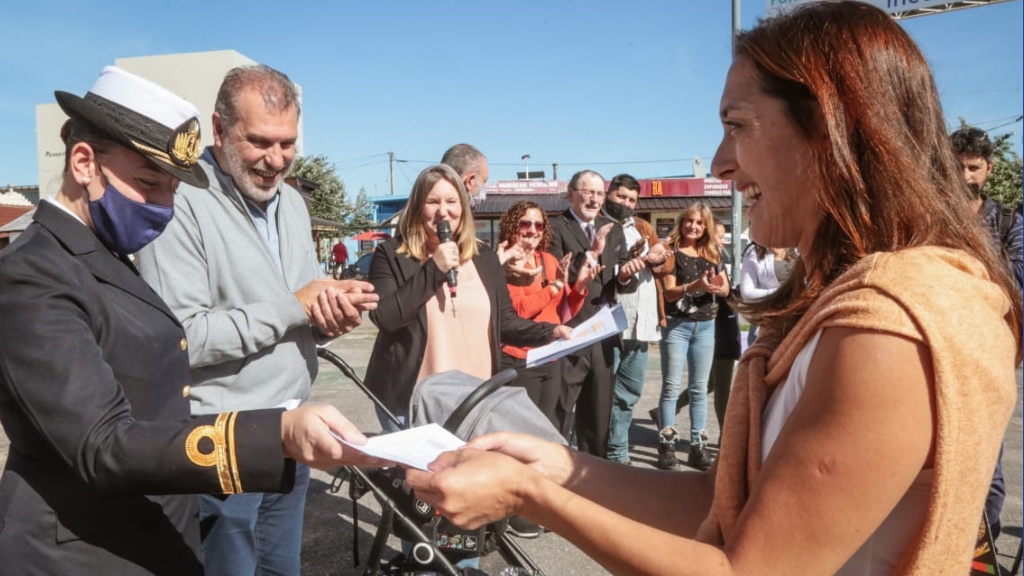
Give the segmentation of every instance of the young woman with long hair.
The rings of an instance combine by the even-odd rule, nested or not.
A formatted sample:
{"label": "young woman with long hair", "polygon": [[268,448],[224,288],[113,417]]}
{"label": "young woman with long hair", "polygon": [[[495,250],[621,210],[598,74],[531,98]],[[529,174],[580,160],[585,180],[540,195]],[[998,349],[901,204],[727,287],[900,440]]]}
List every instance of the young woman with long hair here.
{"label": "young woman with long hair", "polygon": [[679,466],[675,454],[678,434],[675,428],[676,405],[681,392],[681,381],[685,364],[690,421],[688,465],[700,470],[707,470],[711,463],[711,457],[707,450],[705,427],[707,415],[707,387],[714,353],[717,298],[728,297],[729,283],[725,273],[716,270],[721,258],[712,235],[714,221],[710,207],[698,201],[689,206],[679,215],[667,241],[667,247],[670,252],[659,279],[663,301],[662,336],[660,341],[662,384],[658,407],[659,448],[658,467],[673,470]]}

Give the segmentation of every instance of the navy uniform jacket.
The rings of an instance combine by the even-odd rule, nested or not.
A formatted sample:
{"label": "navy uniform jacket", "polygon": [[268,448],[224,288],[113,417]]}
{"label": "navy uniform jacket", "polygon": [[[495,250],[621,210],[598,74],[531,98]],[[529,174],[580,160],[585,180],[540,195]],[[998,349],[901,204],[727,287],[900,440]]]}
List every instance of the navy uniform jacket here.
{"label": "navy uniform jacket", "polygon": [[214,415],[191,419],[189,415],[187,342],[177,319],[128,262],[110,253],[87,227],[59,207],[43,201],[26,232],[0,254],[0,418],[11,445],[0,486],[0,571],[15,574],[138,574],[183,575],[202,574],[196,496],[170,494],[287,491],[294,480],[294,462],[283,458],[279,409]]}

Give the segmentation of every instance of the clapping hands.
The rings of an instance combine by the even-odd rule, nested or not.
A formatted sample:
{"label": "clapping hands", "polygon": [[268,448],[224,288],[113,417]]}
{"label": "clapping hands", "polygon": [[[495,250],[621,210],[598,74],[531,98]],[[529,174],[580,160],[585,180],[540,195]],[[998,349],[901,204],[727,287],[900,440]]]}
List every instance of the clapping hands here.
{"label": "clapping hands", "polygon": [[329,338],[338,337],[351,331],[361,324],[363,312],[376,309],[379,297],[374,291],[374,286],[369,282],[354,280],[337,280],[323,278],[312,280],[293,294],[306,311],[307,323],[317,328],[322,335]]}
{"label": "clapping hands", "polygon": [[725,297],[729,295],[730,291],[728,278],[724,270],[717,273],[713,270],[709,268],[700,279],[697,287],[698,291],[704,291],[720,297]]}
{"label": "clapping hands", "polygon": [[499,261],[502,265],[506,265],[506,263],[517,264],[525,258],[525,253],[521,245],[518,243],[509,246],[509,241],[506,240],[498,244],[496,251]]}
{"label": "clapping hands", "polygon": [[614,223],[607,223],[596,230],[594,239],[592,243],[591,250],[595,255],[599,255],[603,253],[606,239],[607,236],[614,226]]}
{"label": "clapping hands", "polygon": [[651,265],[654,266],[660,265],[666,261],[669,254],[664,244],[659,242],[650,247],[645,257],[646,262]]}

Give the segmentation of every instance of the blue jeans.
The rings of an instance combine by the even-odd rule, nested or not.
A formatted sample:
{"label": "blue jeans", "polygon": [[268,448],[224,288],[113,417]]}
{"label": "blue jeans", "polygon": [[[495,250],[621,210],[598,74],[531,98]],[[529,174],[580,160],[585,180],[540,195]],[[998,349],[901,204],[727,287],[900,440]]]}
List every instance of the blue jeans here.
{"label": "blue jeans", "polygon": [[662,328],[661,351],[662,388],[658,407],[662,441],[675,440],[664,432],[670,428],[674,431],[676,406],[681,390],[681,378],[685,359],[688,377],[689,412],[691,424],[690,433],[691,446],[700,445],[700,435],[706,426],[707,408],[707,386],[712,363],[715,341],[715,320],[695,321],[670,316],[666,327]]}
{"label": "blue jeans", "polygon": [[255,575],[299,576],[304,505],[310,476],[309,466],[297,463],[295,485],[291,492],[284,494],[258,493],[244,493],[221,497],[200,495],[200,520],[205,571],[208,576],[251,576]]}
{"label": "blue jeans", "polygon": [[624,340],[622,351],[615,347],[614,362],[614,398],[612,404],[609,431],[608,447],[606,456],[609,460],[624,461],[628,459],[629,435],[633,410],[643,391],[644,377],[648,360],[648,342],[633,340]]}

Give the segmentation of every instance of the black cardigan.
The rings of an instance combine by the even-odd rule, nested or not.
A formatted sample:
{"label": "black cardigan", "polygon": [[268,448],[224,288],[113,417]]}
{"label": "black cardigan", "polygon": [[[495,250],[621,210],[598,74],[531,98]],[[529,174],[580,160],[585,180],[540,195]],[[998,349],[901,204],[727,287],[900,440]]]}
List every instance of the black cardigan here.
{"label": "black cardigan", "polygon": [[[445,276],[431,258],[422,264],[406,254],[396,253],[402,238],[395,237],[377,246],[371,263],[369,279],[380,298],[378,307],[368,315],[379,331],[367,368],[365,383],[391,411],[406,416],[411,393],[422,363],[426,344],[426,312],[424,305],[445,281]],[[495,253],[482,243],[478,254],[473,259],[491,303],[490,335],[492,375],[500,370],[500,344],[535,347],[552,341],[554,325],[522,318],[514,311],[508,291],[504,271]]]}

